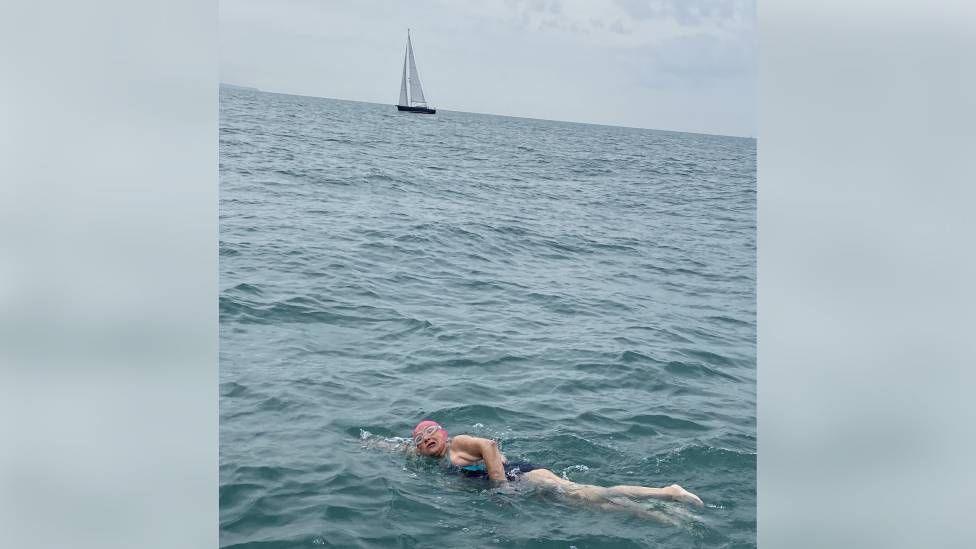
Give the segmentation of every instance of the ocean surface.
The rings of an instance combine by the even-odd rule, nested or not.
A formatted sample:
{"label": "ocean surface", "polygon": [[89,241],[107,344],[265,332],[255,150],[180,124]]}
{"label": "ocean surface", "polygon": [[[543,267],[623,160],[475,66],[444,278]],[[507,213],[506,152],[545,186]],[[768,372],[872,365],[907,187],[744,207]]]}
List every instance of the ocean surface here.
{"label": "ocean surface", "polygon": [[[392,106],[222,88],[220,96],[220,487],[220,545],[227,548],[318,547],[506,547],[533,548],[752,547],[756,542],[756,140],[440,111],[435,116],[400,113]],[[438,420],[451,432],[496,438],[509,459],[526,459],[578,483],[662,486],[678,483],[705,500],[702,509],[652,501],[641,504],[677,518],[679,526],[665,525],[626,513],[587,507],[521,484],[507,493],[384,448],[426,417]]]}

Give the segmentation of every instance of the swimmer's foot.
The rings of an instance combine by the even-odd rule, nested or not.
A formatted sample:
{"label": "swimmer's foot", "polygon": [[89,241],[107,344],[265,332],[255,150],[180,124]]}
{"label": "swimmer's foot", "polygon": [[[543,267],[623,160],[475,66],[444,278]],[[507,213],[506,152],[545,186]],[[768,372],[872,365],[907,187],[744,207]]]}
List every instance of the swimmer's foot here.
{"label": "swimmer's foot", "polygon": [[703,507],[703,502],[699,497],[683,488],[677,484],[672,484],[666,488],[666,489],[673,500],[693,505],[699,507]]}

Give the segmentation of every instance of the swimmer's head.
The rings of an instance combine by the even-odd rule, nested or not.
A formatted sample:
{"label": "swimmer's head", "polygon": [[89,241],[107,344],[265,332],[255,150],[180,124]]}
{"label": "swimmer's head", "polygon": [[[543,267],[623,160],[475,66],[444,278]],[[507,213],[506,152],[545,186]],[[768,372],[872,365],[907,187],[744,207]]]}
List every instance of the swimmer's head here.
{"label": "swimmer's head", "polygon": [[412,432],[413,442],[419,453],[426,456],[442,456],[447,447],[448,432],[441,425],[434,421],[430,420],[424,420],[417,424]]}

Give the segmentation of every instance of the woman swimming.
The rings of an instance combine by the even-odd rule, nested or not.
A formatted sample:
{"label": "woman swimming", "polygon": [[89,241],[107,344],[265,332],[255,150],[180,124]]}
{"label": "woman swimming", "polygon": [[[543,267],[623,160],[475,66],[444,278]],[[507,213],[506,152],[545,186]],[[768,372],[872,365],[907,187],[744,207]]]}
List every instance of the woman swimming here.
{"label": "woman swimming", "polygon": [[421,455],[439,460],[447,468],[464,476],[485,477],[501,485],[511,481],[524,481],[541,488],[548,489],[578,501],[595,504],[605,509],[626,511],[665,522],[674,523],[672,519],[633,502],[628,498],[651,498],[675,501],[702,506],[702,499],[676,484],[661,488],[625,485],[606,487],[576,483],[561,477],[549,470],[524,461],[509,461],[501,452],[496,441],[467,435],[449,436],[447,431],[437,422],[430,420],[423,420],[412,431],[413,449]]}

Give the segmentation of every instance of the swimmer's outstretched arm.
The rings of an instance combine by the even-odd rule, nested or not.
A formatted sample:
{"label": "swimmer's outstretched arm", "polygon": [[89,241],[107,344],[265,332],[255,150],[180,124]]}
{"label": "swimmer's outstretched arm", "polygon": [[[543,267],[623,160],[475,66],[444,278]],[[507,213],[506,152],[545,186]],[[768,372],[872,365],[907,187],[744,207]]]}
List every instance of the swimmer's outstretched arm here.
{"label": "swimmer's outstretched arm", "polygon": [[502,483],[506,483],[507,479],[504,468],[505,459],[498,447],[497,442],[493,440],[465,435],[457,435],[452,440],[452,451],[461,457],[470,461],[483,460],[488,474],[489,479]]}

